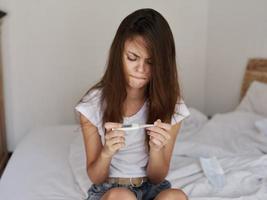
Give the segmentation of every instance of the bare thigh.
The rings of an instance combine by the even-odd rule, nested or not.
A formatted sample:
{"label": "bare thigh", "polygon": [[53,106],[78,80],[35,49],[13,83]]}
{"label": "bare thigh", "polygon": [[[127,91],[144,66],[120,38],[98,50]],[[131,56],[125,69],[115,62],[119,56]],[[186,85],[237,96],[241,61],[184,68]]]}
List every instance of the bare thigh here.
{"label": "bare thigh", "polygon": [[101,200],[136,200],[136,198],[135,194],[128,189],[126,188],[113,188],[109,190],[102,196]]}
{"label": "bare thigh", "polygon": [[173,188],[164,190],[157,195],[155,199],[156,200],[188,200],[188,199],[186,195],[182,190],[178,189],[171,189]]}

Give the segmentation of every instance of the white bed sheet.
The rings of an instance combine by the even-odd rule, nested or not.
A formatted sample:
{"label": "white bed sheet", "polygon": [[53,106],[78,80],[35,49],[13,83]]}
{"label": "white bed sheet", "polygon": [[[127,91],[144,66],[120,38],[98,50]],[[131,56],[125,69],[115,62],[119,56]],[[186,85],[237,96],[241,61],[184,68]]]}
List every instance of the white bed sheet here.
{"label": "white bed sheet", "polygon": [[74,137],[77,136],[77,125],[66,125],[62,126],[50,127],[33,131],[25,137],[16,149],[11,158],[0,180],[0,200],[67,200],[82,199],[82,194],[75,181],[68,162],[69,146]]}

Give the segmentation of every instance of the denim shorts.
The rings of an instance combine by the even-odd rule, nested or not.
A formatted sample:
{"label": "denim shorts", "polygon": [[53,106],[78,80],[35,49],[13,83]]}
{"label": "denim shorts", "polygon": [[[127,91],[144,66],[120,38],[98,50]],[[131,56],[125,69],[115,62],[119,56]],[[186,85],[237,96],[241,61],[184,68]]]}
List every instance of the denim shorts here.
{"label": "denim shorts", "polygon": [[115,183],[92,184],[88,191],[88,196],[87,200],[100,200],[103,195],[109,190],[113,188],[126,188],[133,192],[138,200],[151,200],[155,198],[161,191],[171,188],[171,185],[169,181],[165,180],[158,184],[153,184],[148,181],[149,182],[145,182],[140,186],[136,187],[129,185],[123,185]]}

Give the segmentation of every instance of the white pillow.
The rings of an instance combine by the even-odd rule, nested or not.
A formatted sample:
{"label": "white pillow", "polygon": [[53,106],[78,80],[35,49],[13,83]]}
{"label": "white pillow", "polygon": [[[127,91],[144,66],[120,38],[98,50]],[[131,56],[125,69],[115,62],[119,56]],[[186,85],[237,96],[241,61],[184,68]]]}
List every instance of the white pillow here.
{"label": "white pillow", "polygon": [[267,117],[267,84],[261,82],[255,81],[253,81],[246,93],[246,94],[237,108],[237,110],[241,110],[249,112],[251,112]]}
{"label": "white pillow", "polygon": [[87,199],[88,194],[87,192],[92,183],[87,174],[86,169],[86,156],[84,144],[83,140],[83,136],[81,131],[79,131],[78,134],[71,144],[70,143],[69,161],[74,177],[78,185],[83,193],[83,199]]}

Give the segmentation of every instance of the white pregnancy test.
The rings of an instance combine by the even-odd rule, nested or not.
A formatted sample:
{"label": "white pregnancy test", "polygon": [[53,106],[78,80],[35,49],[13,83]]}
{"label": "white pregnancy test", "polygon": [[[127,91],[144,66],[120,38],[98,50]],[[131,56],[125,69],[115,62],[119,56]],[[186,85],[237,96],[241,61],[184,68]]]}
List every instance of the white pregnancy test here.
{"label": "white pregnancy test", "polygon": [[119,130],[126,131],[135,130],[143,128],[153,127],[155,125],[151,124],[142,124],[142,125],[135,123],[131,124],[125,124],[121,126],[123,127],[117,128],[112,128],[112,130]]}

